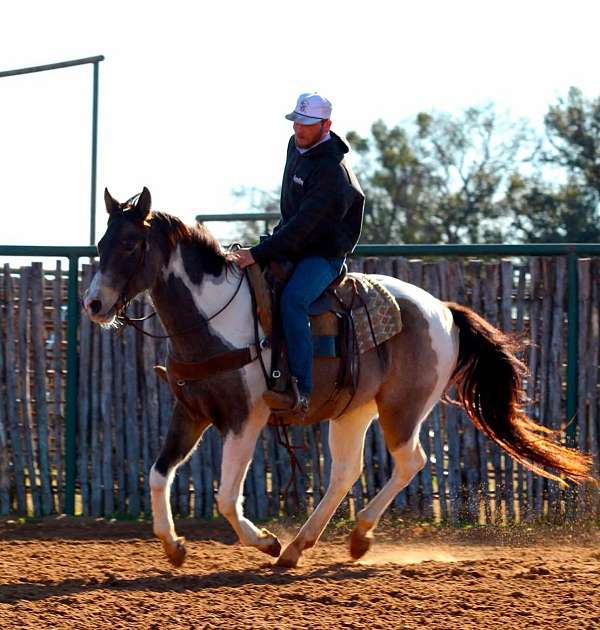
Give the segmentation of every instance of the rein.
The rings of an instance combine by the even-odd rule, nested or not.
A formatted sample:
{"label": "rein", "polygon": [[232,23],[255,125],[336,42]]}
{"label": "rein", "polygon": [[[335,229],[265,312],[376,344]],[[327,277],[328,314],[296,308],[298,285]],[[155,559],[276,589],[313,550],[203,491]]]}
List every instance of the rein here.
{"label": "rein", "polygon": [[195,325],[186,329],[169,334],[163,335],[156,335],[146,331],[137,325],[137,322],[142,322],[148,320],[156,315],[156,311],[139,318],[131,318],[125,313],[130,301],[125,302],[117,314],[118,319],[122,321],[124,325],[130,325],[138,331],[147,336],[157,339],[164,339],[187,334],[198,329],[203,325],[209,322],[225,311],[233,301],[241,289],[245,275],[243,272],[240,276],[240,280],[233,294],[227,302],[216,312],[208,318],[203,318],[202,324]]}

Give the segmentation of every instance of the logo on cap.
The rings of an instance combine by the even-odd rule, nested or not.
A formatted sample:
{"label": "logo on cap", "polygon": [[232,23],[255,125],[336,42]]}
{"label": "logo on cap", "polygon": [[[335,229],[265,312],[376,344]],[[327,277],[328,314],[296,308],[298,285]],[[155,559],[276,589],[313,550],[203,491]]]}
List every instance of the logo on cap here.
{"label": "logo on cap", "polygon": [[300,112],[304,113],[306,110],[308,106],[308,104],[307,100],[302,100],[299,107]]}

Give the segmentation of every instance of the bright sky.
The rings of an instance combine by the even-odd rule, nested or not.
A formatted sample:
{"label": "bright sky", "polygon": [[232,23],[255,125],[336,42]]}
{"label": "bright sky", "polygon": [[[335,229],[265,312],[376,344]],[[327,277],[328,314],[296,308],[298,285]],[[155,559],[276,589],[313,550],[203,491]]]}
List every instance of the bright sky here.
{"label": "bright sky", "polygon": [[[590,1],[467,0],[402,2],[393,0],[296,2],[229,1],[209,2],[106,0],[100,3],[61,0],[5,2],[0,20],[0,71],[103,54],[100,72],[97,235],[103,234],[105,223],[102,195],[105,186],[121,201],[148,186],[156,209],[168,210],[190,222],[198,212],[224,212],[243,209],[230,193],[239,186],[273,189],[279,185],[291,125],[282,115],[292,110],[299,92],[318,89],[333,102],[334,130],[341,134],[353,129],[365,134],[377,117],[392,125],[425,110],[455,111],[494,100],[500,109],[528,118],[539,128],[548,106],[575,84],[589,97],[599,96],[598,29],[600,10]],[[91,135],[92,65],[0,79],[0,244],[84,244],[88,243]]]}

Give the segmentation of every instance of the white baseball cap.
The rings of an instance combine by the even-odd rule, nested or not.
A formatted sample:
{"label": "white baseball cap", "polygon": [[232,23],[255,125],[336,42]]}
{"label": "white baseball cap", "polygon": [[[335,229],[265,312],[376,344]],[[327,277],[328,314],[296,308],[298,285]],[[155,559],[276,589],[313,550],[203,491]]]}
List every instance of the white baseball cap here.
{"label": "white baseball cap", "polygon": [[284,117],[292,121],[297,122],[302,125],[310,125],[315,124],[323,120],[327,120],[331,117],[332,107],[331,102],[316,92],[309,92],[299,95],[294,111]]}

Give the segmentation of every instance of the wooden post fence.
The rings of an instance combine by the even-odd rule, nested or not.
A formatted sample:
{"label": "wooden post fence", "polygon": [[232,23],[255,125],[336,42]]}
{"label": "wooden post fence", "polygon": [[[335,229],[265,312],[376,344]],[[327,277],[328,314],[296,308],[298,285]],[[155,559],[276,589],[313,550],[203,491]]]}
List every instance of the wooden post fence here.
{"label": "wooden post fence", "polygon": [[[67,464],[68,436],[66,429],[69,393],[69,339],[73,339],[67,315],[74,284],[59,261],[53,269],[36,263],[18,268],[5,264],[0,277],[0,514],[44,515],[69,511],[68,474],[73,478],[72,512],[91,516],[150,515],[148,473],[168,428],[172,402],[168,388],[156,378],[151,366],[165,360],[166,342],[141,335],[129,327],[121,336],[80,319],[76,333],[75,463]],[[531,369],[526,384],[529,414],[547,427],[564,430],[569,420],[568,440],[593,455],[596,475],[600,475],[600,398],[598,394],[598,365],[600,357],[600,258],[576,259],[577,294],[570,296],[571,264],[565,256],[537,256],[488,260],[424,260],[388,255],[376,258],[352,258],[351,270],[384,273],[419,285],[440,298],[464,303],[507,332],[522,334],[531,341],[523,358]],[[459,407],[440,403],[424,423],[421,438],[429,463],[391,505],[390,512],[405,517],[454,523],[504,523],[600,517],[600,494],[588,486],[568,491],[516,464],[478,431]],[[330,471],[327,423],[289,430],[302,470],[284,495],[290,479],[290,461],[274,429],[267,427],[260,437],[245,485],[246,510],[250,518],[264,520],[283,514],[302,516],[314,509],[326,487]],[[173,489],[172,505],[176,515],[210,519],[216,515],[215,493],[219,485],[221,438],[211,427],[189,461],[180,468]],[[389,479],[392,463],[376,420],[366,434],[363,472],[340,509],[351,515],[363,507]],[[79,290],[89,284],[94,268],[88,264],[80,268]],[[154,319],[143,324],[153,333],[161,332],[160,324]],[[139,315],[151,307],[143,299],[136,306]],[[576,339],[568,323],[577,314]],[[569,372],[574,370],[575,388],[568,389]]]}

